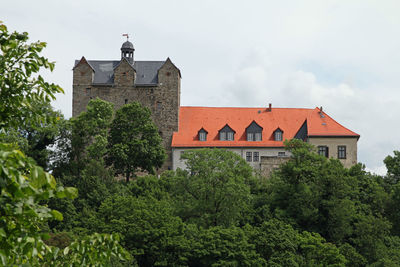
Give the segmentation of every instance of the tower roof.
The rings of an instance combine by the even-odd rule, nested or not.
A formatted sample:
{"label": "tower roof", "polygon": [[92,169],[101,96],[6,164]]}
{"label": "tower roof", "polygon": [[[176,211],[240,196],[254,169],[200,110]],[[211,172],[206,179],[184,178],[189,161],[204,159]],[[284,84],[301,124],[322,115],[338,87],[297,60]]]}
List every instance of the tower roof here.
{"label": "tower roof", "polygon": [[121,50],[135,50],[133,44],[129,41],[128,40],[126,41],[122,44]]}

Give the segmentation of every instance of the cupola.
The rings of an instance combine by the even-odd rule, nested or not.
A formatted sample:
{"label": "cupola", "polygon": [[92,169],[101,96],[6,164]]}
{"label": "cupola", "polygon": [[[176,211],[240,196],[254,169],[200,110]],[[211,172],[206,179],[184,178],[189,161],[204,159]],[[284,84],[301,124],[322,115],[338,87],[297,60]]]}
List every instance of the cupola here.
{"label": "cupola", "polygon": [[122,44],[121,51],[121,60],[124,58],[126,58],[130,64],[131,62],[132,66],[134,62],[134,52],[135,50],[133,44],[129,41],[129,37],[128,34],[126,34],[122,35],[127,37],[127,41],[126,41]]}

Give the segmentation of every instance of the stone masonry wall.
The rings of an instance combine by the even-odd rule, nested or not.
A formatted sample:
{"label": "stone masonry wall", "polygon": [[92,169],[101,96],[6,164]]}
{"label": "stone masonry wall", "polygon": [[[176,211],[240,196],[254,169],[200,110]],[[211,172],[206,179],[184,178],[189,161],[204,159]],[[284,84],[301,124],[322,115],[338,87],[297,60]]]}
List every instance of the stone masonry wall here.
{"label": "stone masonry wall", "polygon": [[261,163],[260,161],[261,169],[261,175],[265,177],[269,177],[273,170],[277,169],[282,164],[286,162],[291,158],[289,157],[281,157],[271,156],[273,157],[265,156],[261,156]]}
{"label": "stone masonry wall", "polygon": [[179,71],[168,59],[165,64],[159,69],[158,78],[159,82],[157,86],[134,86],[135,74],[134,70],[128,63],[124,61],[115,69],[114,80],[114,85],[92,85],[93,75],[88,72],[88,68],[90,69],[87,64],[80,64],[74,68],[73,89],[73,116],[77,116],[83,111],[85,111],[88,103],[91,99],[99,98],[114,104],[116,109],[127,103],[137,101],[151,110],[153,120],[157,126],[168,156],[162,170],[172,168],[172,154],[171,145],[173,132],[178,130],[178,124],[180,101],[180,76]]}

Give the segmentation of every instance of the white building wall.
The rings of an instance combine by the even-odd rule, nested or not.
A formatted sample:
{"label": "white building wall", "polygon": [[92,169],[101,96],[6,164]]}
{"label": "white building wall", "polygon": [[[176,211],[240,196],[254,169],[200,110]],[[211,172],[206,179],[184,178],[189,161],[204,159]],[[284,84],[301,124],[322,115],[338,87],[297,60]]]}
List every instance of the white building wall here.
{"label": "white building wall", "polygon": [[[224,149],[234,152],[241,156],[246,161],[246,152],[252,152],[259,152],[259,158],[258,162],[247,162],[256,170],[261,170],[261,164],[260,164],[262,156],[278,156],[278,152],[284,152],[287,157],[291,152],[285,151],[283,147],[279,148],[261,148],[251,147],[235,148],[229,147]],[[198,149],[200,148],[173,148],[172,150],[173,170],[176,170],[178,168],[185,169],[186,165],[184,161],[180,159],[182,152],[190,150]]]}

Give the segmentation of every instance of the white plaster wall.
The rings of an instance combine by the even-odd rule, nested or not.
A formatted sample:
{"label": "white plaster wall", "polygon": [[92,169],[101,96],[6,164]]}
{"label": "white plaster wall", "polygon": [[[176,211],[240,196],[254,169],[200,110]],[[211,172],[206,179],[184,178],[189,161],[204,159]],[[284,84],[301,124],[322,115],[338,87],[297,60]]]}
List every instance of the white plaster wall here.
{"label": "white plaster wall", "polygon": [[[261,168],[261,164],[260,164],[262,155],[263,156],[278,156],[278,152],[285,152],[286,155],[290,155],[290,152],[284,150],[284,148],[245,148],[247,147],[241,148],[234,148],[228,147],[230,148],[222,148],[233,152],[234,152],[241,156],[242,158],[246,160],[246,152],[259,152],[259,161],[257,162],[247,162],[256,170],[260,170]],[[197,149],[195,148],[173,148],[172,150],[173,170],[175,170],[178,168],[185,169],[186,167],[184,160],[180,160],[181,153],[185,151]]]}

